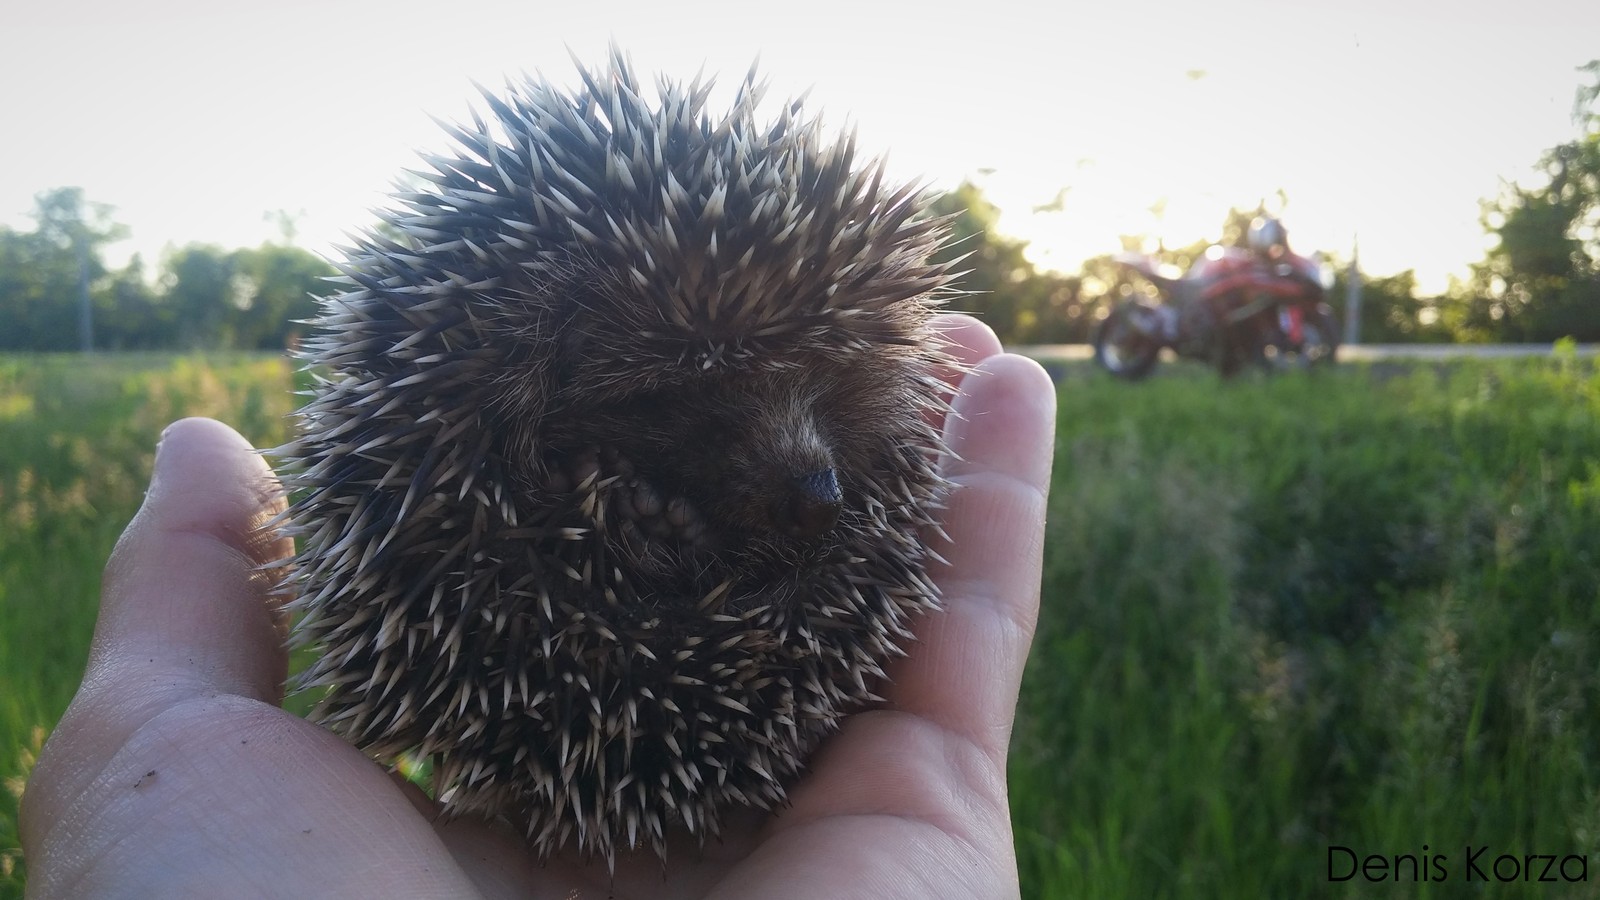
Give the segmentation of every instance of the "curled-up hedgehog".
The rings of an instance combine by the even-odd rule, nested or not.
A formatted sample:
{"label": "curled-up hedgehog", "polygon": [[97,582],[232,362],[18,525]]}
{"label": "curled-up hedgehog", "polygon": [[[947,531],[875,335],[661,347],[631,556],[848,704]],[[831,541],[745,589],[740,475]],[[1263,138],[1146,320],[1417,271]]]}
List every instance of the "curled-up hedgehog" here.
{"label": "curled-up hedgehog", "polygon": [[420,189],[403,190],[342,264],[342,292],[329,298],[303,353],[318,375],[287,456],[296,497],[286,520],[297,537],[298,642],[322,649],[300,684],[323,693],[313,716],[377,757],[413,753],[429,759],[446,813],[502,817],[521,829],[541,857],[565,848],[611,860],[618,848],[649,845],[662,855],[671,830],[712,838],[730,808],[775,808],[808,755],[849,713],[873,702],[887,660],[905,653],[911,619],[937,606],[924,540],[942,499],[939,368],[950,365],[929,323],[950,288],[951,264],[931,260],[947,237],[921,189],[887,183],[881,161],[858,166],[851,137],[833,141],[793,102],[765,124],[756,117],[761,88],[747,78],[726,115],[706,110],[709,84],[661,82],[650,95],[619,56],[571,92],[531,79],[487,100],[489,115],[451,130],[457,152],[428,157]]}

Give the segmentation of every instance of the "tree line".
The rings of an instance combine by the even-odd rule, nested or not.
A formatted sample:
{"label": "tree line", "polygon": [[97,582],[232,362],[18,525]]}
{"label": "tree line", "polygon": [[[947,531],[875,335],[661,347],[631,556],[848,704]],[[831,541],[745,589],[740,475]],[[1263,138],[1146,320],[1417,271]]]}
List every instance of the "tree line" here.
{"label": "tree line", "polygon": [[[0,227],[0,351],[65,351],[86,345],[109,350],[197,349],[281,349],[295,343],[334,270],[325,260],[285,240],[242,250],[195,243],[165,253],[153,274],[138,255],[118,270],[104,263],[104,249],[128,234],[108,206],[88,201],[80,188],[50,190],[37,198],[33,231]],[[1600,341],[1600,64],[1599,59],[1581,69],[1593,82],[1580,87],[1574,109],[1577,137],[1542,153],[1537,165],[1545,180],[1533,187],[1504,183],[1498,195],[1482,202],[1481,224],[1495,240],[1469,277],[1439,296],[1418,296],[1414,272],[1362,277],[1362,342],[1547,342],[1567,337],[1586,342]],[[1075,275],[1038,269],[1026,257],[1026,243],[998,232],[999,210],[969,181],[936,199],[933,213],[950,216],[956,239],[942,256],[963,256],[965,295],[955,304],[984,318],[1008,344],[1085,342],[1111,302],[1139,288],[1108,255],[1089,259]],[[1229,209],[1223,223],[1222,244],[1238,244],[1257,209]],[[1199,239],[1190,245],[1159,250],[1163,260],[1185,268],[1211,244]],[[1340,273],[1333,297],[1343,297],[1344,261],[1333,259]],[[1129,249],[1143,245],[1143,235],[1122,236]]]}
{"label": "tree line", "polygon": [[0,351],[60,351],[81,349],[87,344],[96,350],[282,349],[293,344],[304,326],[296,322],[312,316],[334,268],[318,256],[287,241],[268,242],[254,248],[230,249],[211,244],[191,244],[167,252],[153,274],[138,254],[120,269],[107,266],[104,248],[128,236],[126,227],[114,221],[112,207],[89,201],[79,187],[49,190],[35,198],[35,229],[25,231],[0,227]]}

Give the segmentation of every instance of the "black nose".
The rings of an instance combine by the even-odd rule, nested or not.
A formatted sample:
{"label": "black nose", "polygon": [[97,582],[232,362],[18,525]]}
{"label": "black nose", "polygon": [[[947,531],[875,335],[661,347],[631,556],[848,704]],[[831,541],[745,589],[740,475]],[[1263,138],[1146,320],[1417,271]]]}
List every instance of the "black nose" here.
{"label": "black nose", "polygon": [[802,538],[815,538],[827,532],[836,523],[842,504],[842,492],[834,469],[830,468],[791,479],[788,493],[777,512],[779,528],[792,536]]}

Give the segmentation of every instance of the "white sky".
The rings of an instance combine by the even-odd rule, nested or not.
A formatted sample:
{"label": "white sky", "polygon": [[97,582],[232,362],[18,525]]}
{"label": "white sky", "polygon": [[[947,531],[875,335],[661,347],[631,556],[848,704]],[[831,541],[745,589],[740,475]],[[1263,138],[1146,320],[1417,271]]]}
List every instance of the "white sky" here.
{"label": "white sky", "polygon": [[[1046,0],[776,3],[290,0],[273,4],[178,0],[117,4],[102,2],[29,3],[0,15],[0,223],[28,228],[33,195],[52,186],[81,185],[134,231],[113,257],[198,240],[245,247],[277,234],[263,213],[280,209],[301,214],[299,243],[321,252],[361,224],[417,149],[448,146],[428,114],[459,120],[480,83],[535,69],[566,85],[576,81],[565,47],[596,64],[613,37],[642,70],[687,78],[703,65],[730,89],[758,55],[774,101],[806,90],[831,124],[855,123],[867,151],[888,154],[893,172],[947,188],[974,176],[1003,211],[1002,230],[1031,241],[1035,261],[1072,270],[1083,257],[1117,249],[1121,233],[1161,233],[1174,244],[1215,236],[1227,209],[1288,194],[1284,215],[1297,249],[1345,254],[1359,232],[1364,268],[1380,275],[1414,267],[1429,291],[1483,256],[1477,204],[1504,178],[1527,178],[1540,151],[1575,136],[1570,114],[1580,64],[1600,56],[1600,4],[1591,0],[1275,2],[1053,2]],[[1068,186],[1063,212],[1033,214]]]}

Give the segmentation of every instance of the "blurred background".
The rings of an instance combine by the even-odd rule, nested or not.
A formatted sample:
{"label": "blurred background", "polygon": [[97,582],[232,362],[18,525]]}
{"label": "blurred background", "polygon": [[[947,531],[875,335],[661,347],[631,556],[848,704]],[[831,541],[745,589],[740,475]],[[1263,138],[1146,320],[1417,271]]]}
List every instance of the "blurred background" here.
{"label": "blurred background", "polygon": [[[1319,253],[1362,288],[1361,343],[1530,343],[1554,350],[1535,359],[1344,363],[1332,371],[1222,380],[1198,366],[1130,386],[1078,366],[1055,366],[1062,403],[1041,622],[1022,697],[1009,777],[1026,897],[1596,896],[1587,872],[1600,864],[1600,377],[1578,344],[1600,341],[1600,6],[1543,0],[1427,11],[1400,3],[899,4],[286,2],[265,6],[158,0],[142,4],[39,3],[8,11],[0,35],[0,779],[0,897],[20,896],[26,874],[13,819],[29,766],[81,676],[104,556],[139,502],[159,428],[180,415],[218,415],[264,447],[283,441],[296,373],[282,351],[296,340],[345,234],[364,228],[417,152],[449,149],[436,122],[468,119],[479,92],[529,71],[576,85],[572,57],[597,67],[614,40],[644,73],[718,77],[717,107],[758,59],[771,107],[798,94],[903,180],[924,179],[974,251],[964,304],[1015,346],[1085,342],[1112,303],[1139,289],[1111,260],[1133,250],[1185,267],[1213,244],[1237,244],[1254,215],[1280,216],[1298,253]],[[1552,854],[1584,879],[1469,879],[1468,853],[1487,845],[1488,856]],[[1381,880],[1356,873],[1348,858],[1385,859]],[[1447,878],[1416,862],[1443,853]]]}
{"label": "blurred background", "polygon": [[[85,260],[99,347],[281,346],[283,310],[304,303],[302,285],[322,268],[288,247],[327,257],[348,231],[362,227],[416,152],[448,146],[432,117],[465,120],[478,91],[530,71],[571,83],[570,54],[596,65],[613,38],[645,72],[717,75],[726,97],[757,58],[774,103],[805,92],[834,128],[856,127],[866,152],[885,156],[901,180],[922,179],[971,211],[966,227],[982,234],[978,286],[1010,285],[986,312],[1010,342],[1082,341],[1099,301],[1118,286],[1103,257],[1120,249],[1174,250],[1235,239],[1233,211],[1281,215],[1299,252],[1320,251],[1342,265],[1357,254],[1370,286],[1363,326],[1370,340],[1595,340],[1595,323],[1563,312],[1572,276],[1592,273],[1596,244],[1595,90],[1600,8],[1542,0],[1450,16],[1379,2],[1297,7],[1255,2],[1063,4],[1049,12],[1017,1],[943,13],[903,4],[816,3],[782,12],[732,3],[612,4],[604,14],[555,3],[467,3],[448,12],[416,2],[287,2],[267,12],[236,5],[163,0],[133,8],[37,4],[9,15],[0,75],[6,126],[0,194],[0,311],[5,349],[71,349],[82,343],[74,308],[39,298],[60,294]],[[206,307],[221,291],[229,310]]]}

